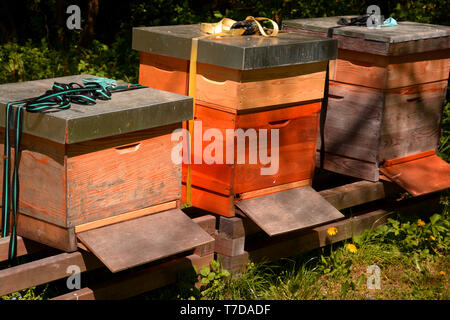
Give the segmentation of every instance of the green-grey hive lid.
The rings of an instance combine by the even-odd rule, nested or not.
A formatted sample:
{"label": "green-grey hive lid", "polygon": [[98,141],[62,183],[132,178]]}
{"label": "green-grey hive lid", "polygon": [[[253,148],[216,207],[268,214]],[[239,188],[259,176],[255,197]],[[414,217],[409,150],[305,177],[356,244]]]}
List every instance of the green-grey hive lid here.
{"label": "green-grey hive lid", "polygon": [[[34,113],[24,112],[23,132],[32,135],[47,139],[62,144],[69,144],[101,138],[178,123],[193,118],[193,100],[189,97],[150,88],[142,88],[133,90],[112,93],[111,100],[103,101],[98,99],[95,105],[81,105],[72,103],[70,109],[46,113]],[[50,90],[54,82],[67,83],[75,82],[81,84],[84,78],[92,78],[92,75],[79,75],[58,78],[15,83],[0,85],[0,126],[4,127],[6,103],[39,96]]]}
{"label": "green-grey hive lid", "polygon": [[[388,27],[383,27],[376,29],[370,29],[364,26],[345,26],[334,29],[333,34],[338,35],[375,41],[389,43],[396,43],[450,36],[450,27],[446,26],[418,23],[406,21],[404,22],[398,22],[398,26]],[[331,17],[285,20],[282,24],[287,27],[298,28],[310,31],[325,33],[326,35],[328,29],[332,27],[338,26],[337,21],[342,18],[349,20],[357,16],[339,16],[335,17]]]}
{"label": "green-grey hive lid", "polygon": [[[337,41],[332,39],[310,35],[305,35],[293,33],[281,33],[276,37],[264,37],[260,35],[226,37],[204,38],[199,40],[197,61],[203,63],[241,70],[248,70],[292,65],[324,61],[337,58]],[[200,31],[200,24],[195,25],[183,25],[148,27],[139,27],[133,28],[133,49],[140,51],[189,60],[191,48],[192,38],[208,36]]]}

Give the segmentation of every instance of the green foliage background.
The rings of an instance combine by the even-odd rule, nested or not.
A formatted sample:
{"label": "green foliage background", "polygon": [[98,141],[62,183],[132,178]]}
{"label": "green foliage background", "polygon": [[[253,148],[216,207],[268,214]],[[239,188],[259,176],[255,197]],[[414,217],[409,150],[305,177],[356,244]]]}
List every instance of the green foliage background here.
{"label": "green foliage background", "polygon": [[[385,18],[392,16],[400,21],[407,20],[428,23],[449,25],[448,13],[450,8],[449,2],[445,0],[383,1],[339,0],[320,0],[306,1],[292,0],[252,1],[230,0],[155,0],[151,1],[137,0],[117,2],[97,0],[98,10],[94,18],[93,33],[87,42],[83,37],[90,10],[89,1],[37,0],[2,1],[0,8],[0,83],[31,80],[81,73],[89,73],[133,82],[137,82],[139,58],[138,53],[131,49],[131,31],[133,26],[143,26],[198,23],[218,20],[225,16],[237,19],[243,19],[249,15],[270,17],[281,23],[282,19],[357,14],[364,14],[368,5],[373,4],[379,5]],[[74,31],[66,29],[67,7],[71,4],[80,5],[82,18],[82,31]]]}

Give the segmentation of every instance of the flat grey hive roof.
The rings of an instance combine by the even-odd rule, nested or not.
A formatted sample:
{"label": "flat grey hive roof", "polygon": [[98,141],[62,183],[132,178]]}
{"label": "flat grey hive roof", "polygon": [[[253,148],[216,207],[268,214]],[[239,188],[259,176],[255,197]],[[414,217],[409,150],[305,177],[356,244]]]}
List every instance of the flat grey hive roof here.
{"label": "flat grey hive roof", "polygon": [[[45,113],[34,113],[24,112],[23,132],[59,143],[68,144],[85,141],[167,125],[193,119],[193,100],[189,97],[150,88],[142,88],[133,90],[112,93],[111,100],[103,101],[98,99],[95,105],[83,105],[71,103],[71,109]],[[81,84],[83,79],[94,77],[90,75],[77,75],[57,78],[6,84],[0,85],[0,126],[5,127],[5,112],[7,103],[39,96],[50,90],[54,82],[66,83],[75,82]]]}
{"label": "flat grey hive roof", "polygon": [[200,31],[200,24],[195,25],[182,25],[147,27],[139,27],[133,28],[133,41],[132,45],[135,50],[189,60],[190,56],[192,38],[200,37],[198,45],[198,62],[242,70],[248,70],[308,63],[335,59],[337,55],[337,41],[332,39],[310,35],[305,35],[293,33],[281,33],[276,37],[264,37],[260,35],[224,37],[216,37],[208,36]]}
{"label": "flat grey hive roof", "polygon": [[[382,27],[378,29],[370,29],[366,27],[350,26],[343,26],[334,30],[334,34],[338,35],[388,43],[395,43],[450,36],[450,26],[435,25],[405,21],[406,22],[398,22],[398,26],[390,27]],[[334,17],[330,17],[303,19],[283,20],[283,25],[290,27],[296,27],[306,30],[326,33],[330,27],[338,26],[337,21],[341,18],[346,18],[347,20],[357,16],[338,16]]]}

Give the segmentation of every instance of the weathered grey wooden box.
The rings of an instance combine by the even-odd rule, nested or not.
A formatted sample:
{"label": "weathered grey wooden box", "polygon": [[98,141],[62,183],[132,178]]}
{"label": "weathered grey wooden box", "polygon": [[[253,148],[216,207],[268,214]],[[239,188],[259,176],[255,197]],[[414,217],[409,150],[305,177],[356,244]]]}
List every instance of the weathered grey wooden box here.
{"label": "weathered grey wooden box", "polygon": [[[333,38],[338,39],[338,59],[330,63],[329,86],[329,102],[325,126],[325,169],[348,175],[373,181],[380,179],[380,169],[385,174],[392,177],[385,165],[392,165],[391,160],[409,162],[427,155],[429,161],[437,161],[440,169],[448,167],[437,160],[434,154],[437,150],[440,136],[441,117],[450,68],[450,27],[399,21],[399,26],[370,29],[366,27],[346,26],[333,29]],[[329,17],[313,19],[298,19],[284,21],[284,29],[295,32],[326,36],[329,28],[338,26],[337,21],[342,17]],[[428,173],[438,179],[448,181],[438,187],[430,187],[430,191],[448,185],[450,178],[447,170],[441,171],[437,169]],[[406,182],[401,180],[408,175],[405,171],[402,176],[393,178],[405,186]],[[414,194],[414,188],[409,185]]]}

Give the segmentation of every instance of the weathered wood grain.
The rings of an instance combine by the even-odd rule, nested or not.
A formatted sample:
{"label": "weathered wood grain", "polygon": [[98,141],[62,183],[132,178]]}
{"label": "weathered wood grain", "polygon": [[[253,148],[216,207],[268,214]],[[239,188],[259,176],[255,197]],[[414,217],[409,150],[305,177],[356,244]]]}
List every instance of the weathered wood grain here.
{"label": "weathered wood grain", "polygon": [[[347,157],[340,155],[336,155],[326,152],[324,160],[324,169],[337,173],[370,181],[378,181],[379,179],[378,163],[368,162],[365,161]],[[316,157],[316,167],[320,167],[320,154],[321,153],[317,152]]]}
{"label": "weathered wood grain", "polygon": [[1,270],[0,271],[0,296],[21,290],[67,277],[71,274],[67,272],[67,268],[72,265],[78,266],[82,272],[99,268],[104,265],[92,254],[83,252],[74,252],[72,253],[62,253],[57,255],[20,265]]}
{"label": "weathered wood grain", "polygon": [[353,183],[325,190],[319,192],[320,195],[337,209],[339,210],[378,200],[387,198],[401,191],[401,189],[392,184],[383,182],[358,181]]}
{"label": "weathered wood grain", "polygon": [[324,199],[314,190],[310,187],[306,186],[255,198],[239,201],[235,204],[239,209],[269,235],[273,236],[307,228],[343,218],[344,216]]}
{"label": "weathered wood grain", "polygon": [[39,219],[29,216],[25,214],[19,213],[17,221],[17,234],[26,238],[67,252],[72,252],[77,250],[77,243],[74,228],[67,228],[55,225]]}
{"label": "weathered wood grain", "polygon": [[177,207],[177,200],[153,206],[137,210],[114,216],[80,225],[75,226],[75,233],[83,232],[86,231],[98,228],[112,224],[121,222],[133,219],[167,210],[173,209]]}
{"label": "weathered wood grain", "polygon": [[332,72],[330,72],[330,80],[380,89],[389,89],[409,86],[418,84],[443,80],[447,79],[450,67],[450,50],[444,50],[393,57],[387,57],[346,50],[339,50],[339,54],[338,59],[334,61]]}
{"label": "weathered wood grain", "polygon": [[[346,49],[361,52],[367,52],[380,55],[404,55],[414,53],[445,49],[449,48],[450,40],[448,27],[444,26],[425,24],[403,21],[396,27],[384,28],[372,30],[355,26],[348,26],[335,29],[333,38],[339,39],[338,44],[339,49]],[[288,31],[309,34],[326,36],[327,28],[337,26],[337,21],[342,17],[327,17],[325,18],[303,19],[287,20],[283,22],[283,28]],[[350,15],[345,18],[349,19]]]}
{"label": "weathered wood grain", "polygon": [[[67,266],[74,265],[80,267],[80,272],[93,270],[104,266],[93,254],[84,250],[72,253],[64,253],[45,258],[6,269],[0,270],[0,295],[8,294],[14,292],[31,287],[68,277]],[[18,256],[24,255],[45,249],[46,247],[38,243],[23,238],[18,236]],[[186,261],[188,266],[194,265],[198,267],[209,264],[213,257],[211,254],[203,256],[192,255],[185,257],[177,258],[172,262]],[[210,234],[214,233],[215,229],[215,217],[210,215],[206,215],[192,219],[198,226]],[[168,263],[164,263],[158,267],[158,265],[146,269],[151,277],[153,277],[151,270],[162,270],[156,273],[158,279],[160,275],[164,279],[170,278],[171,274],[170,267],[173,263],[169,261]],[[9,245],[9,237],[0,239],[0,261],[6,261],[7,257]],[[133,293],[133,285],[128,288]],[[155,278],[154,281],[155,285],[159,280]],[[144,275],[147,271],[141,271]],[[152,285],[144,281],[146,285]]]}
{"label": "weathered wood grain", "polygon": [[113,300],[124,299],[138,295],[164,286],[176,282],[178,275],[181,271],[191,269],[194,265],[199,271],[202,266],[208,266],[210,262],[214,257],[210,255],[204,257],[200,257],[195,255],[179,258],[154,266],[139,271],[128,275],[119,275],[104,283],[93,284],[88,287],[78,290],[53,298],[52,300]]}
{"label": "weathered wood grain", "polygon": [[178,209],[170,210],[151,215],[96,229],[83,232],[77,234],[78,239],[92,252],[114,273],[183,252],[191,250],[197,247],[214,241],[214,239],[182,212]]}
{"label": "weathered wood grain", "polygon": [[437,149],[440,136],[440,128],[442,109],[447,85],[447,81],[441,81],[437,82],[386,91],[386,97],[380,148],[380,161],[402,157],[430,150]]}
{"label": "weathered wood grain", "polygon": [[68,146],[67,173],[67,206],[68,226],[73,226],[147,207],[179,199],[180,195],[180,188],[181,166],[174,164],[171,160],[172,145],[171,138],[172,131],[179,127],[177,124],[112,138],[100,139]]}
{"label": "weathered wood grain", "polygon": [[[383,113],[384,97],[381,91],[373,89],[330,81],[328,106],[325,125],[325,150],[330,153],[344,156],[370,162],[376,162],[378,157],[379,150],[378,150]],[[318,150],[320,150],[320,145],[321,141],[319,136],[318,141]]]}
{"label": "weathered wood grain", "polygon": [[[62,226],[66,226],[66,219],[65,212],[66,208],[65,193],[65,183],[66,179],[64,165],[64,145],[40,138],[23,134],[22,141],[22,151],[19,172],[20,189],[19,194],[19,203],[20,211],[27,214],[56,225]],[[0,147],[2,151],[4,147],[4,128],[0,128]],[[14,164],[14,150],[12,150],[12,155],[11,164]],[[2,192],[3,179],[0,182],[0,195]],[[0,163],[0,169],[3,173],[3,160]]]}

